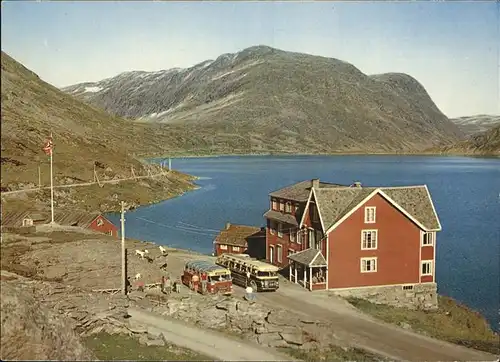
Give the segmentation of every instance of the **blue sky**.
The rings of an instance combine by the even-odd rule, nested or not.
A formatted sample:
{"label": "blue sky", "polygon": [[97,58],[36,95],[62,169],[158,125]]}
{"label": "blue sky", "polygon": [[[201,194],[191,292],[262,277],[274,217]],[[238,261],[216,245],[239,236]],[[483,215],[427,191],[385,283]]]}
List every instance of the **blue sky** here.
{"label": "blue sky", "polygon": [[129,70],[155,70],[190,66],[207,59],[213,59],[223,53],[236,52],[249,46],[263,44],[286,50],[297,51],[341,59],[351,63],[367,74],[390,72],[404,72],[410,74],[423,84],[440,109],[450,117],[483,113],[500,115],[499,70],[500,38],[500,4],[493,2],[413,2],[409,3],[357,2],[348,3],[334,2],[119,2],[50,2],[2,1],[2,49],[53,85],[63,86],[86,81],[96,81]]}

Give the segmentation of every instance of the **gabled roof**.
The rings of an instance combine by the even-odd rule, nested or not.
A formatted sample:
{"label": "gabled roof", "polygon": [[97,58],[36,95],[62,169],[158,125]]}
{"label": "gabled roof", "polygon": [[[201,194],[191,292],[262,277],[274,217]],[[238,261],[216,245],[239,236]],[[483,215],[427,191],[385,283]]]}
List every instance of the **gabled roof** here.
{"label": "gabled roof", "polygon": [[228,229],[221,230],[215,239],[216,243],[235,246],[246,247],[247,245],[247,239],[260,236],[266,236],[261,231],[260,227],[249,226],[243,225],[235,225],[231,224]]}
{"label": "gabled roof", "polygon": [[[279,198],[287,199],[296,201],[301,202],[307,202],[312,185],[313,180],[305,180],[285,187],[270,193],[269,196]],[[319,184],[320,188],[327,187],[331,188],[334,187],[344,187],[346,186],[331,183],[321,182],[320,180]]]}
{"label": "gabled roof", "polygon": [[57,224],[69,226],[76,226],[80,227],[85,228],[89,227],[92,222],[99,216],[107,220],[103,215],[97,212],[73,211],[56,211],[54,216],[54,220]]}
{"label": "gabled roof", "polygon": [[426,186],[388,187],[352,187],[315,189],[316,201],[320,209],[323,222],[326,230],[330,229],[356,208],[371,195],[378,193],[401,211],[420,226],[426,230],[440,230],[441,226],[433,205],[430,195]]}
{"label": "gabled roof", "polygon": [[302,251],[288,255],[288,259],[307,266],[327,266],[327,262],[319,249],[309,248]]}
{"label": "gabled roof", "polygon": [[4,208],[2,208],[1,223],[2,226],[6,226],[15,227],[22,226],[23,219],[28,218],[32,219],[34,221],[47,221],[47,217],[38,211],[34,210],[26,209],[6,211]]}

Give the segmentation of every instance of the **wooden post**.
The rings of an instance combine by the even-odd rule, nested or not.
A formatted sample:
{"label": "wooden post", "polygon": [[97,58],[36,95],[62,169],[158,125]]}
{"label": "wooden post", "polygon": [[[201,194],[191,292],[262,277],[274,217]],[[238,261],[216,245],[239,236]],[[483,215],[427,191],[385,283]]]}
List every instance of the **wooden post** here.
{"label": "wooden post", "polygon": [[310,287],[309,286],[310,291],[314,290],[312,288],[312,267],[309,267],[310,275],[309,281],[309,285]]}
{"label": "wooden post", "polygon": [[125,241],[125,220],[124,216],[125,212],[125,202],[121,200],[121,248],[122,276],[122,291],[125,296],[127,294],[126,281],[127,280],[126,273],[126,262]]}
{"label": "wooden post", "polygon": [[304,266],[304,274],[303,276],[304,288],[307,288],[306,279],[307,273],[307,269],[305,265]]}
{"label": "wooden post", "polygon": [[297,266],[295,262],[294,263],[294,278],[295,276],[294,280],[295,279],[294,281],[297,285],[298,283],[297,267]]}
{"label": "wooden post", "polygon": [[289,263],[289,280],[291,283],[292,277],[292,263]]}

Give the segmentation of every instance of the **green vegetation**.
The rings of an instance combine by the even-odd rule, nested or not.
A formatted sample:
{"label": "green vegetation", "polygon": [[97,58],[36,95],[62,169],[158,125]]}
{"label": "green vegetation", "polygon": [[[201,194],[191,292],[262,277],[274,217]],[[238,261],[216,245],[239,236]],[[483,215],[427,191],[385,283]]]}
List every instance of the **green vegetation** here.
{"label": "green vegetation", "polygon": [[344,348],[333,345],[328,346],[330,347],[320,350],[303,350],[299,349],[285,348],[284,351],[291,356],[307,362],[328,361],[358,361],[356,362],[365,361],[383,361],[387,360],[383,358],[358,348]]}
{"label": "green vegetation", "polygon": [[362,311],[386,322],[398,325],[405,323],[411,326],[412,330],[439,339],[496,354],[500,353],[500,343],[499,335],[494,333],[488,323],[482,315],[448,297],[440,296],[438,298],[439,307],[437,311],[412,310],[404,308],[398,308],[385,305],[374,304],[362,299],[352,298],[348,298],[349,302]]}
{"label": "green vegetation", "polygon": [[100,360],[123,360],[150,361],[164,361],[168,360],[175,361],[202,361],[213,360],[213,358],[208,357],[187,349],[168,344],[164,346],[147,346],[140,343],[137,339],[123,335],[112,335],[104,333],[99,334],[85,338],[84,341],[88,348],[92,350]]}

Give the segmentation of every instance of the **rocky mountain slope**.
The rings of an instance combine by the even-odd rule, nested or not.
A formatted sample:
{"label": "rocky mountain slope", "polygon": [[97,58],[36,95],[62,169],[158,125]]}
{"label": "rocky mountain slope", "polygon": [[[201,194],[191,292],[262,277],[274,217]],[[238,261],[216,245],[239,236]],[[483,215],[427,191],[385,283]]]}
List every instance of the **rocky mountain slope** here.
{"label": "rocky mountain slope", "polygon": [[487,131],[472,135],[468,139],[449,146],[445,146],[437,150],[434,149],[430,152],[440,152],[452,154],[461,154],[484,155],[489,155],[500,156],[500,123]]}
{"label": "rocky mountain slope", "polygon": [[497,125],[500,125],[500,115],[477,115],[473,116],[468,116],[450,119],[454,123],[467,135],[471,135],[487,131]]}
{"label": "rocky mountain slope", "polygon": [[308,152],[354,151],[375,152],[414,151],[434,145],[458,140],[464,135],[435,105],[422,85],[409,75],[396,73],[367,76],[350,64],[336,59],[283,51],[265,46],[254,46],[234,54],[224,54],[213,60],[208,60],[187,69],[172,69],[153,72],[131,71],[99,82],[78,84],[63,89],[68,93],[114,114],[138,121],[186,125],[185,129],[194,129],[203,133],[208,144],[224,144],[253,152],[265,150],[275,151]]}
{"label": "rocky mountain slope", "polygon": [[[47,136],[52,132],[55,146],[54,159],[54,173],[55,185],[93,181],[95,163],[98,176],[101,180],[130,177],[132,166],[137,175],[147,175],[145,165],[136,158],[136,153],[163,150],[169,147],[169,139],[174,139],[171,135],[154,126],[137,124],[110,115],[86,104],[62,92],[58,89],[44,82],[35,74],[6,54],[2,52],[1,61],[1,175],[2,191],[38,186],[38,167],[40,167],[42,184],[47,187],[50,183],[49,169],[49,158],[41,150]],[[125,187],[115,187],[111,185],[88,192],[89,187],[70,188],[64,189],[66,194],[57,198],[56,202],[61,203],[63,199],[78,206],[92,207],[91,201],[96,201],[101,197],[110,197],[106,207],[117,207],[119,198],[123,197],[131,202],[145,201],[160,197],[157,193],[153,196],[153,190],[165,190],[168,186],[168,194],[177,193],[189,187],[188,176],[172,173],[167,177],[152,180],[144,179],[143,183],[133,182]],[[47,193],[42,193],[39,197],[46,200]]]}

